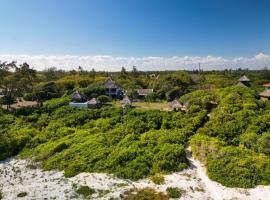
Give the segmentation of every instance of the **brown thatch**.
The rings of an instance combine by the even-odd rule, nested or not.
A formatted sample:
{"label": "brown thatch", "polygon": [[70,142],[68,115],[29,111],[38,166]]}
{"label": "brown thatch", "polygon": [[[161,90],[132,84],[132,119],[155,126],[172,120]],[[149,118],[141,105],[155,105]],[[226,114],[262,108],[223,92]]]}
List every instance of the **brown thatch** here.
{"label": "brown thatch", "polygon": [[85,96],[79,92],[77,91],[75,91],[72,96],[72,100],[75,101],[76,101],[80,102],[85,100]]}
{"label": "brown thatch", "polygon": [[243,75],[245,76],[240,77],[238,81],[241,82],[250,82],[250,80],[247,76]]}
{"label": "brown thatch", "polygon": [[104,87],[107,89],[114,89],[118,88],[114,81],[110,78],[112,77],[109,77],[104,83]]}
{"label": "brown thatch", "polygon": [[132,103],[132,101],[128,98],[130,97],[126,96],[123,98],[124,99],[119,102],[123,105],[131,105]]}
{"label": "brown thatch", "polygon": [[259,96],[262,97],[266,98],[270,98],[270,89],[266,89],[266,90],[260,93]]}

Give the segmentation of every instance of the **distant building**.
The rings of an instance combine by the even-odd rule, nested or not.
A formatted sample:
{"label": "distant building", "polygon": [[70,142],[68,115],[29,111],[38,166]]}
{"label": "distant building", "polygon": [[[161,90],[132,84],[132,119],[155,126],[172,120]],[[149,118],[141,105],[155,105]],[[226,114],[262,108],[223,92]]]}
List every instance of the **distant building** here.
{"label": "distant building", "polygon": [[96,98],[92,98],[90,101],[84,102],[71,102],[70,101],[69,106],[73,107],[82,108],[98,108],[102,105],[100,103]]}
{"label": "distant building", "polygon": [[112,80],[110,76],[104,83],[105,90],[105,94],[111,97],[118,97],[123,95],[123,92],[121,88],[117,86],[113,80]]}
{"label": "distant building", "polygon": [[92,98],[91,100],[86,103],[88,103],[88,107],[91,108],[98,108],[102,105],[101,104],[96,98]]}
{"label": "distant building", "polygon": [[139,97],[144,98],[150,94],[154,93],[153,92],[153,89],[137,89],[137,90]]}
{"label": "distant building", "polygon": [[121,105],[124,107],[128,106],[129,108],[132,104],[132,102],[128,96],[126,96],[123,98],[124,99],[120,101]]}
{"label": "distant building", "polygon": [[260,98],[263,100],[269,100],[270,98],[270,83],[265,84],[262,86],[265,86],[265,90],[259,94]]}
{"label": "distant building", "polygon": [[175,100],[171,102],[171,108],[175,111],[179,111],[186,112],[186,107],[182,104],[178,102],[180,101],[177,100]]}
{"label": "distant building", "polygon": [[238,86],[250,87],[250,79],[248,77],[244,75],[245,76],[240,77],[238,81],[238,85],[237,83]]}
{"label": "distant building", "polygon": [[71,96],[73,102],[82,102],[86,101],[86,100],[85,96],[81,93],[77,91],[76,91],[72,94],[72,98]]}

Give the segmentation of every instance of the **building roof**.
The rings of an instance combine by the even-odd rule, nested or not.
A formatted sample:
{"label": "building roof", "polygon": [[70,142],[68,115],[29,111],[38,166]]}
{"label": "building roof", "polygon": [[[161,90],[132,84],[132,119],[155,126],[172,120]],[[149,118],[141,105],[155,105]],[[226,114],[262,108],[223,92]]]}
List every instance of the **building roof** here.
{"label": "building roof", "polygon": [[270,89],[266,89],[266,90],[260,93],[259,96],[263,97],[270,98]]}
{"label": "building roof", "polygon": [[239,82],[238,81],[237,86],[247,87],[247,84],[246,86],[243,82]]}
{"label": "building roof", "polygon": [[122,104],[127,105],[131,105],[132,101],[130,100],[128,96],[126,96],[123,98],[124,99],[119,102]]}
{"label": "building roof", "polygon": [[80,92],[76,91],[75,91],[72,96],[72,99],[79,100],[84,99],[84,97]]}
{"label": "building roof", "polygon": [[183,108],[183,105],[181,103],[180,104],[178,100],[175,100],[171,102],[171,106],[173,109],[178,108]]}
{"label": "building roof", "polygon": [[110,76],[104,83],[104,87],[109,89],[116,88],[117,88],[117,86],[113,80],[112,80]]}
{"label": "building roof", "polygon": [[138,89],[137,91],[140,97],[141,96],[146,96],[152,93],[153,93],[153,89]]}
{"label": "building roof", "polygon": [[270,87],[270,83],[267,83],[262,86],[269,87]]}
{"label": "building roof", "polygon": [[91,105],[96,105],[100,103],[96,98],[92,98],[89,102],[88,100],[88,104]]}
{"label": "building roof", "polygon": [[238,81],[241,82],[250,82],[250,80],[247,76],[243,75],[245,76],[240,77]]}

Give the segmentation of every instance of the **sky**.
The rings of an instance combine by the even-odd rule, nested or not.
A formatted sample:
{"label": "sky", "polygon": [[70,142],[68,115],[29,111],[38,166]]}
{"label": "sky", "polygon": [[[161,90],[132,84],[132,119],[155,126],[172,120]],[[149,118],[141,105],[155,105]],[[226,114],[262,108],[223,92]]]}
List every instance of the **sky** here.
{"label": "sky", "polygon": [[134,64],[140,70],[161,70],[194,69],[198,68],[198,62],[205,69],[244,68],[257,69],[270,66],[270,0],[264,0],[42,0],[0,0],[0,58],[1,62],[15,60],[19,63],[27,62],[36,69],[42,69],[54,66],[58,68],[69,70],[81,66],[87,70],[92,69],[110,71],[118,71],[123,66],[130,70]]}

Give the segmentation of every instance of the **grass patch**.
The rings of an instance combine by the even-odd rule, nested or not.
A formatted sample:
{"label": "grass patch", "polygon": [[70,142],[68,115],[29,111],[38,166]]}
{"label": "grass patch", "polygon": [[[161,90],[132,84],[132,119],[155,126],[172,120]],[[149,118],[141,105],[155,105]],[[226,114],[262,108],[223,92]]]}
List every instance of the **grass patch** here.
{"label": "grass patch", "polygon": [[151,181],[156,184],[159,185],[163,184],[165,181],[164,176],[160,175],[161,174],[157,174],[151,177],[150,178]]}
{"label": "grass patch", "polygon": [[173,187],[168,187],[166,190],[168,195],[169,195],[170,198],[180,198],[182,194],[181,190],[179,188]]}
{"label": "grass patch", "polygon": [[95,190],[87,186],[83,186],[79,187],[76,191],[77,193],[85,197],[85,198],[90,196],[95,193]]}
{"label": "grass patch", "polygon": [[17,197],[23,197],[27,196],[28,193],[26,192],[22,192],[18,194]]}

